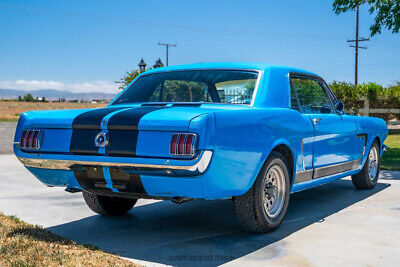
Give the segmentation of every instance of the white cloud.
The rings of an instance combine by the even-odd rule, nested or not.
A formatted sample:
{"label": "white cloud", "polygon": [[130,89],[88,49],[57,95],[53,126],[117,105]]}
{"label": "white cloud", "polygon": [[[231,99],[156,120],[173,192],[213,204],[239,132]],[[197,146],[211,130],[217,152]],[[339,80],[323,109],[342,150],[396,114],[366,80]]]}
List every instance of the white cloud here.
{"label": "white cloud", "polygon": [[47,89],[51,89],[64,90],[64,84],[59,82],[52,81],[48,81],[30,80],[31,81],[25,80],[19,80],[15,81],[0,81],[0,88],[12,89],[25,90],[34,90]]}
{"label": "white cloud", "polygon": [[78,92],[98,92],[111,93],[115,93],[119,92],[119,88],[118,90],[119,85],[115,83],[112,83],[104,81],[95,81],[91,82],[79,83],[70,84],[66,87],[71,91]]}
{"label": "white cloud", "polygon": [[20,88],[30,88],[30,90],[49,89],[55,89],[60,90],[64,89],[64,84],[59,82],[53,81],[43,81],[33,80],[29,81],[25,80],[18,80],[14,83],[18,86],[20,86]]}
{"label": "white cloud", "polygon": [[64,90],[74,92],[96,92],[111,93],[115,93],[119,92],[118,85],[112,82],[102,81],[97,81],[78,83],[65,83],[54,81],[25,80],[17,80],[15,81],[0,81],[0,88],[8,89],[25,90],[36,90],[47,89]]}

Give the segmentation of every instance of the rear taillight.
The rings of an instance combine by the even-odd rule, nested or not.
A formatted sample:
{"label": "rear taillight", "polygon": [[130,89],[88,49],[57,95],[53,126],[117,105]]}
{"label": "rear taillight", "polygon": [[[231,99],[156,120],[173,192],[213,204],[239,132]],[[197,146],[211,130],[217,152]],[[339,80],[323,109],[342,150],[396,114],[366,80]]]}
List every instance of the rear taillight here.
{"label": "rear taillight", "polygon": [[194,135],[190,134],[188,136],[187,134],[185,145],[185,154],[188,155],[192,155],[193,147],[193,141]]}
{"label": "rear taillight", "polygon": [[22,147],[26,146],[26,143],[27,131],[23,131],[23,132],[20,142],[20,147]]}
{"label": "rear taillight", "polygon": [[43,132],[40,130],[24,130],[21,137],[20,143],[20,147],[24,149],[34,149],[36,150],[40,148],[41,140],[42,140]]}
{"label": "rear taillight", "polygon": [[179,134],[178,136],[178,134],[174,134],[172,137],[170,144],[170,154],[176,154],[177,144]]}
{"label": "rear taillight", "polygon": [[36,148],[38,143],[37,140],[37,136],[38,138],[39,131],[34,131],[32,139],[32,147],[35,147]]}
{"label": "rear taillight", "polygon": [[196,146],[197,136],[196,134],[188,133],[182,133],[180,134],[173,134],[170,145],[170,154],[176,156],[194,156],[196,153]]}

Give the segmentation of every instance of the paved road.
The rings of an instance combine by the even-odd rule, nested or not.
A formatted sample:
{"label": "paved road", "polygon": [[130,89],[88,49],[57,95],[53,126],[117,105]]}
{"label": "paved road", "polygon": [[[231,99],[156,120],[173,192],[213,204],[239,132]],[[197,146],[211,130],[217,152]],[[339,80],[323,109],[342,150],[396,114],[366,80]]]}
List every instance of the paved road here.
{"label": "paved road", "polygon": [[13,149],[12,148],[13,141],[15,130],[17,123],[11,122],[0,122],[0,154],[2,154],[11,153]]}
{"label": "paved road", "polygon": [[80,193],[72,194],[65,192],[60,188],[48,188],[42,185],[20,165],[12,155],[0,155],[0,211],[10,215],[15,215],[28,222],[41,225],[53,232],[79,242],[94,244],[106,251],[112,252],[146,265],[166,264],[179,265],[206,265],[213,266],[218,264],[245,265],[335,265],[342,264],[360,266],[372,265],[391,266],[400,263],[400,172],[382,172],[380,181],[373,191],[356,191],[348,179],[343,180],[292,195],[289,209],[286,219],[278,231],[264,235],[249,234],[242,232],[235,218],[232,201],[194,201],[178,205],[164,201],[139,200],[138,205],[126,216],[119,218],[108,218],[96,215],[87,208],[83,201]]}

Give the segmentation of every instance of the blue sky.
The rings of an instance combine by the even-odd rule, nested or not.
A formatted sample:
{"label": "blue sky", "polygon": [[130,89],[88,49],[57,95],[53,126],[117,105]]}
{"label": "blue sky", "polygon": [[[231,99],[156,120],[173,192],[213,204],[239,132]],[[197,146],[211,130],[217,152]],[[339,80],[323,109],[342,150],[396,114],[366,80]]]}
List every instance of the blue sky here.
{"label": "blue sky", "polygon": [[[91,1],[60,0],[44,1],[0,0],[0,88],[33,89],[53,88],[63,90],[117,92],[118,90],[113,81],[117,80],[128,70],[136,68],[141,57],[151,66],[159,56],[165,64],[165,48],[157,45],[158,41],[175,43],[179,46],[170,49],[170,65],[200,62],[239,61],[252,61],[288,65],[310,70],[320,75],[328,81],[337,80],[354,81],[354,49],[348,47],[347,39],[355,37],[355,11],[337,16],[332,12],[332,0],[232,1],[207,1],[117,0],[113,1],[101,0]],[[386,85],[400,79],[400,34],[393,34],[385,30],[365,44],[369,49],[360,51],[359,62],[359,81],[375,81]],[[368,37],[372,17],[364,6],[360,9],[360,36]]]}

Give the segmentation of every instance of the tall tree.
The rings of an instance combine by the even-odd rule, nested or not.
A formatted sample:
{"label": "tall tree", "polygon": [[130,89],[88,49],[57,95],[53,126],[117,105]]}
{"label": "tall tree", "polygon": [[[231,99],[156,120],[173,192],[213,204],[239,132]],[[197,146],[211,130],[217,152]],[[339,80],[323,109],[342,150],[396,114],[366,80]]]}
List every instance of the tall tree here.
{"label": "tall tree", "polygon": [[369,12],[375,15],[374,22],[370,29],[371,36],[381,33],[382,28],[386,28],[394,33],[398,33],[400,29],[400,0],[335,0],[333,4],[333,9],[336,14],[344,13],[349,10],[354,10],[358,5],[367,4],[369,7]]}

